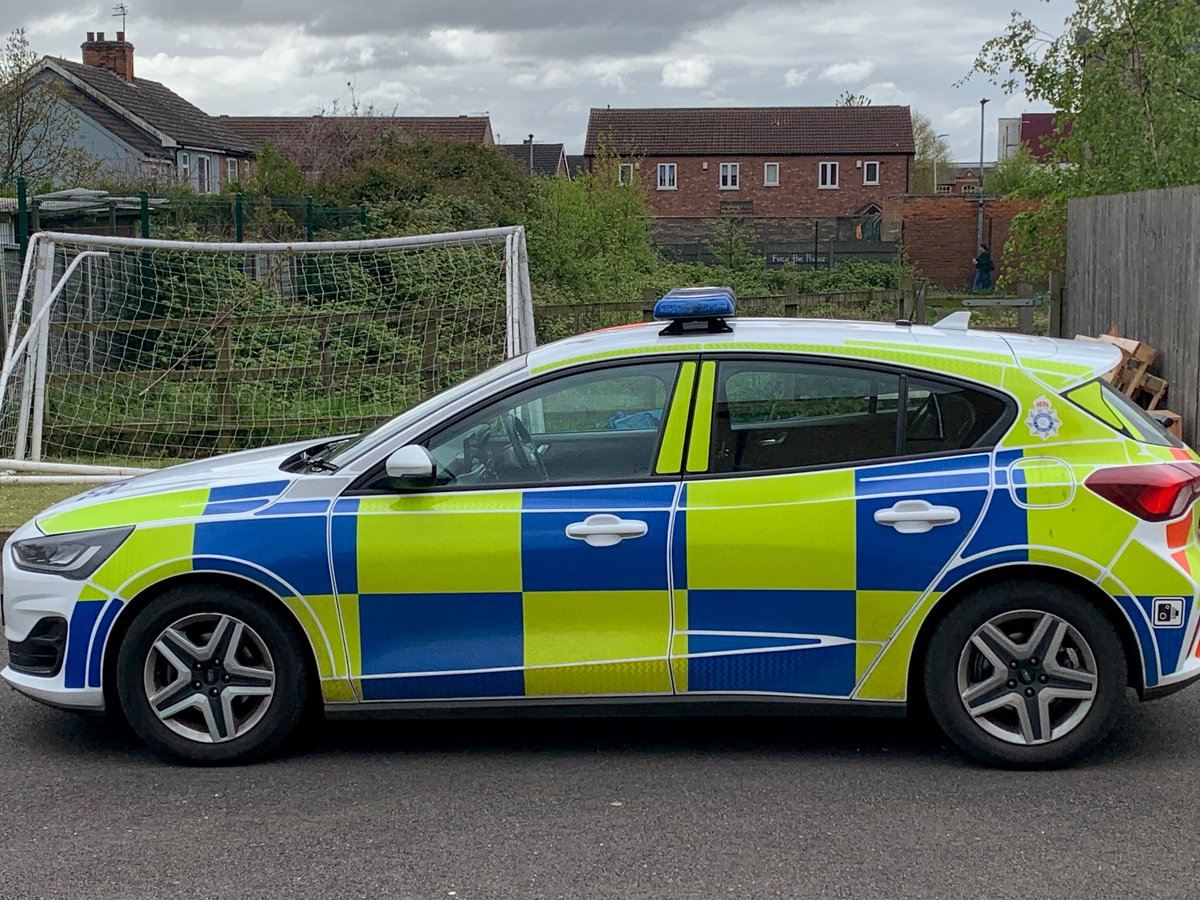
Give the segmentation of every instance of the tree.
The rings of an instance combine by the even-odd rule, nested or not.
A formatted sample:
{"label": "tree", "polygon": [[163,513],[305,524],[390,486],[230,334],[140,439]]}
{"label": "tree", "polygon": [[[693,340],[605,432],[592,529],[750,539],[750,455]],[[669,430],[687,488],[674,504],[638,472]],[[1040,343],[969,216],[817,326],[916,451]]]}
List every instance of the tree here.
{"label": "tree", "polygon": [[952,166],[951,148],[944,138],[938,136],[937,130],[930,118],[914,110],[912,114],[915,147],[916,151],[911,192],[915,194],[936,194],[935,171],[938,170],[938,178]]}
{"label": "tree", "polygon": [[251,193],[269,197],[290,197],[301,196],[307,193],[306,183],[298,164],[279,153],[269,140],[260,149],[256,155],[256,165],[248,186]]}
{"label": "tree", "polygon": [[1004,197],[1027,199],[1045,197],[1053,192],[1056,179],[1053,169],[1039,163],[1028,147],[1020,146],[1011,156],[998,162],[996,166],[987,174],[986,188],[988,193]]}
{"label": "tree", "polygon": [[32,50],[24,29],[18,28],[9,34],[0,52],[0,181],[8,182],[20,174],[32,181],[46,181],[61,185],[77,185],[98,175],[99,163],[76,144],[77,118],[56,82],[48,76],[39,76],[36,68],[39,58]]}
{"label": "tree", "polygon": [[840,107],[868,107],[872,105],[872,100],[868,95],[845,91],[838,98],[836,105]]}
{"label": "tree", "polygon": [[1039,211],[1022,216],[1010,242],[1027,270],[1018,276],[1033,279],[1059,264],[1065,255],[1065,214],[1069,198],[1142,190],[1200,182],[1200,28],[1200,5],[1193,0],[1077,0],[1075,9],[1058,35],[1041,30],[1030,18],[1016,11],[1004,33],[984,44],[972,69],[1011,93],[1023,92],[1032,100],[1046,102],[1059,111],[1056,135],[1049,142],[1058,165],[1048,170],[1051,180],[1046,202]]}

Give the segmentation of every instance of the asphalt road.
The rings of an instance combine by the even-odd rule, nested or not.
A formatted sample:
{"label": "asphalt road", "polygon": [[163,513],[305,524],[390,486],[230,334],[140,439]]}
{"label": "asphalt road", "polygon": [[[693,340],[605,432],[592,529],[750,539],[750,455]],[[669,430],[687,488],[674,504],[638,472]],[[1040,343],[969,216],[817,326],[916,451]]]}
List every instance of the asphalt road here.
{"label": "asphalt road", "polygon": [[1069,771],[1036,774],[995,772],[969,763],[931,734],[895,720],[751,719],[389,721],[328,724],[284,759],[220,771],[163,764],[117,726],[41,707],[3,688],[0,692],[0,894],[1,898],[262,897],[580,898],[585,897],[1194,897],[1200,880],[1200,781],[1200,689],[1129,710],[1113,739],[1094,757]]}

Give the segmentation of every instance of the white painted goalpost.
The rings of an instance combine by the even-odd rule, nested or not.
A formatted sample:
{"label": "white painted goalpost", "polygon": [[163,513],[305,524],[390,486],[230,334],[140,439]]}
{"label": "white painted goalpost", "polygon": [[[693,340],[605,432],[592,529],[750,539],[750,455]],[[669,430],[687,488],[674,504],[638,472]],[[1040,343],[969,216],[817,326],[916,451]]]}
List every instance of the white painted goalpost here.
{"label": "white painted goalpost", "polygon": [[524,228],[514,227],[365,241],[290,243],[213,243],[42,233],[32,238],[9,321],[0,373],[0,481],[108,481],[164,464],[236,449],[366,429],[461,379],[536,345]]}

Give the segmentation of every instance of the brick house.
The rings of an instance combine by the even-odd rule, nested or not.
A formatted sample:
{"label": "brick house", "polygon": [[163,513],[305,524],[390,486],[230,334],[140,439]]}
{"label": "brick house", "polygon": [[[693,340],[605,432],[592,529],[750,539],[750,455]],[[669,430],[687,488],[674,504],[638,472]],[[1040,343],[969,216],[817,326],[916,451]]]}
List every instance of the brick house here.
{"label": "brick house", "polygon": [[35,66],[34,78],[53,84],[61,99],[75,112],[76,128],[73,140],[99,162],[110,175],[184,182],[200,193],[219,193],[229,182],[248,178],[253,161],[253,148],[247,141],[160,83],[134,76],[134,46],[125,39],[125,32],[116,32],[116,40],[106,40],[104,33],[88,33],[82,48],[82,63],[46,56]]}
{"label": "brick house", "polygon": [[[978,196],[979,174],[979,164],[955,163],[947,166],[940,167],[938,171],[938,183],[936,193],[940,195],[969,195]],[[983,168],[985,193],[988,189],[987,182],[991,172],[995,168],[995,163],[985,163]]]}
{"label": "brick house", "polygon": [[730,214],[759,219],[840,219],[878,213],[886,196],[908,193],[915,153],[911,113],[908,106],[850,107],[591,109],[584,152],[587,167],[594,171],[598,157],[608,152],[620,156],[618,177],[638,184],[646,193],[650,209],[655,217],[712,219]]}

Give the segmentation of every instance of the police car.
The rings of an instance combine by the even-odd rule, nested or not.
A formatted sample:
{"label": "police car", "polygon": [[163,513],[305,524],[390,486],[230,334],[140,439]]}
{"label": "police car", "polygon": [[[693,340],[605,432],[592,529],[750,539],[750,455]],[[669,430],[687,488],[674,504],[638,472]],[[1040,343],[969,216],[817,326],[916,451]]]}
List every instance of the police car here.
{"label": "police car", "polygon": [[729,289],[688,289],[666,295],[653,322],[573,337],[508,361],[417,406],[368,434],[215,457],[104,486],[51,508],[19,530],[5,546],[3,616],[10,661],[2,676],[21,693],[61,708],[119,711],[155,750],[209,764],[260,757],[277,747],[314,707],[331,714],[593,705],[650,711],[703,702],[715,711],[800,703],[891,714],[926,705],[949,737],[971,755],[998,766],[1047,767],[1077,758],[1105,736],[1129,686],[1148,700],[1200,679],[1194,502],[1200,491],[1199,458],[1101,379],[1121,361],[1111,346],[969,331],[965,312],[934,326],[736,318]]}

